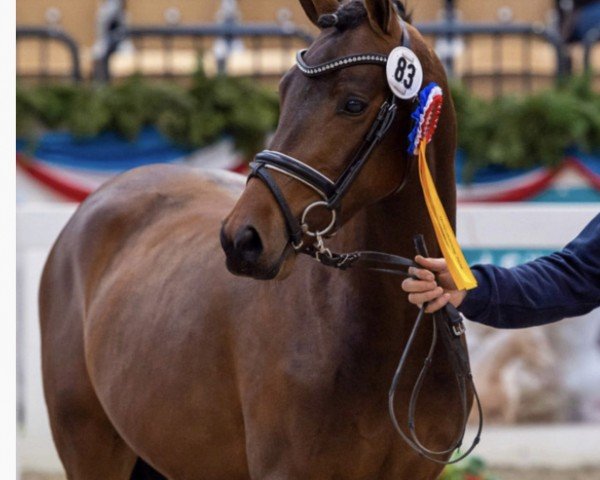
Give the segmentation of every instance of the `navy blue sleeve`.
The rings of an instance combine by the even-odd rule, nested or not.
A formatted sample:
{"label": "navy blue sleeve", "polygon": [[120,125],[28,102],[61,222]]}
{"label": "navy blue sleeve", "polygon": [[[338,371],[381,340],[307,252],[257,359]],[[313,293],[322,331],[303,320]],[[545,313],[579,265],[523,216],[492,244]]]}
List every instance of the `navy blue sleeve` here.
{"label": "navy blue sleeve", "polygon": [[547,324],[569,317],[582,315],[600,306],[600,213],[586,227],[581,233],[562,250],[510,269],[488,265],[475,265],[472,269],[478,283],[478,287],[468,292],[459,309],[468,319],[497,328],[522,328]]}

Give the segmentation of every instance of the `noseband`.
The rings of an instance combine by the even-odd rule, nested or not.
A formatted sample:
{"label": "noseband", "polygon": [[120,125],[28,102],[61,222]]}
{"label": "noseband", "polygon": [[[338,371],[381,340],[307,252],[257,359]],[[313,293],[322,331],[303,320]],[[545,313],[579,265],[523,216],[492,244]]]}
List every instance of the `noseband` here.
{"label": "noseband", "polygon": [[[482,409],[472,378],[467,351],[461,337],[465,330],[460,313],[449,303],[444,310],[433,315],[433,334],[430,349],[411,393],[408,411],[408,434],[401,428],[395,413],[395,394],[411,348],[424,315],[427,303],[420,310],[393,378],[388,400],[389,412],[394,427],[407,444],[422,456],[436,463],[445,464],[455,463],[465,458],[479,442],[482,426]],[[384,102],[361,144],[342,173],[335,181],[302,161],[278,151],[265,150],[257,154],[250,166],[251,170],[248,179],[257,177],[269,188],[283,215],[290,243],[297,252],[310,255],[324,265],[344,270],[352,267],[408,276],[404,269],[419,266],[407,258],[380,252],[366,251],[338,254],[324,247],[323,239],[332,236],[337,229],[341,202],[376,147],[386,135],[397,114],[397,98],[393,91],[388,99]],[[427,448],[420,441],[416,432],[415,418],[416,406],[425,377],[431,364],[439,335],[446,349],[451,366],[454,371],[461,400],[463,423],[458,439],[448,449],[435,451]],[[297,67],[305,76],[313,78],[329,74],[335,71],[359,65],[374,65],[387,67],[388,55],[369,53],[345,56],[321,64],[309,66],[303,58],[307,50],[301,50],[296,57]],[[271,171],[285,175],[301,183],[315,192],[321,199],[306,206],[299,219],[293,214],[286,199],[273,177]],[[469,386],[475,395],[479,416],[479,426],[475,439],[469,448],[457,458],[448,461],[435,457],[448,455],[461,446],[469,414],[467,398]],[[325,208],[330,212],[331,220],[322,230],[311,229],[307,222],[308,213],[317,208]],[[404,21],[400,19],[402,31],[402,47],[410,50],[410,37]],[[423,238],[419,236],[414,239],[417,253],[428,257]],[[305,236],[315,238],[311,246],[304,243]]]}

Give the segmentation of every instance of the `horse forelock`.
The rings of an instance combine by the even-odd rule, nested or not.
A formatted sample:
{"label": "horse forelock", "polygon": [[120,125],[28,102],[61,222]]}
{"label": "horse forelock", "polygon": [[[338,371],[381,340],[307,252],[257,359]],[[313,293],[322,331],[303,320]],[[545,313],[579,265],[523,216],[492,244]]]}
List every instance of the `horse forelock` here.
{"label": "horse forelock", "polygon": [[[318,26],[322,28],[335,27],[339,32],[358,27],[367,17],[367,10],[362,0],[352,0],[349,2],[341,5],[335,13],[329,13],[321,15],[318,20]],[[411,23],[411,16],[407,11],[403,2],[399,0],[392,1],[396,6],[396,11],[404,21]]]}
{"label": "horse forelock", "polygon": [[324,14],[319,17],[318,24],[321,28],[335,27],[338,31],[343,31],[357,27],[367,18],[367,11],[363,3],[359,0],[354,0],[346,4],[341,5],[335,13],[331,14]]}

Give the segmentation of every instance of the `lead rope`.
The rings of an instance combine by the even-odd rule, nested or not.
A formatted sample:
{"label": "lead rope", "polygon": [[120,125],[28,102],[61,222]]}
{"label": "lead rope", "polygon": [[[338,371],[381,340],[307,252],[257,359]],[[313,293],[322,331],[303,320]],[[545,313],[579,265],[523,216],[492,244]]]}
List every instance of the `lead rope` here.
{"label": "lead rope", "polygon": [[[443,312],[434,313],[432,341],[423,365],[410,395],[407,426],[410,436],[400,426],[395,411],[395,396],[410,351],[424,317],[427,304],[424,304],[420,309],[402,354],[392,380],[388,396],[388,410],[394,428],[407,444],[421,456],[433,462],[444,465],[454,464],[466,458],[479,443],[483,427],[483,414],[480,399],[474,384],[466,351],[460,339],[465,330],[460,315],[453,306],[448,305]],[[446,348],[455,373],[462,409],[462,425],[458,438],[448,449],[438,451],[429,449],[422,444],[417,435],[415,422],[416,406],[426,374],[431,366],[440,328],[446,329],[442,338],[446,338]],[[323,239],[318,236],[313,246],[305,246],[298,251],[314,258],[324,265],[342,270],[357,268],[408,277],[413,277],[402,269],[408,267],[419,267],[412,260],[396,255],[372,251],[360,251],[342,254],[334,253],[324,246]],[[470,447],[457,458],[450,460],[442,460],[434,456],[446,455],[460,447],[464,438],[469,414],[467,403],[468,385],[472,389],[478,412],[478,427],[476,435]],[[414,238],[417,253],[424,256],[429,256],[422,234]],[[458,342],[454,348],[451,342]]]}
{"label": "lead rope", "polygon": [[[454,359],[456,351],[448,347],[447,349],[455,371],[455,377],[457,381],[462,410],[462,427],[457,439],[448,449],[438,451],[427,448],[420,441],[416,432],[415,415],[417,402],[426,374],[431,366],[438,337],[438,321],[446,320],[448,325],[451,321],[452,316],[447,309],[442,313],[438,312],[434,315],[432,340],[429,351],[410,396],[407,422],[410,434],[410,438],[400,426],[395,411],[395,396],[404,367],[417,332],[424,317],[428,303],[424,303],[421,307],[400,359],[389,390],[388,399],[388,411],[394,427],[406,443],[423,457],[433,462],[444,465],[454,464],[466,458],[479,443],[483,427],[483,414],[480,399],[473,381],[468,360],[465,355],[465,351],[460,338],[464,330],[458,332],[454,328],[445,335],[454,335],[452,338],[448,337],[448,341],[460,342],[461,355]],[[468,421],[467,390],[464,379],[468,379],[474,395],[478,411],[478,429],[475,437],[470,447],[458,457],[451,460],[442,460],[434,457],[438,455],[446,455],[461,447]],[[428,253],[423,237],[420,235],[415,238],[415,246],[418,254],[427,257]],[[449,317],[444,319],[441,315]],[[446,324],[442,326],[448,328]]]}
{"label": "lead rope", "polygon": [[[426,303],[420,310],[399,362],[391,384],[388,396],[388,411],[395,429],[407,444],[423,457],[433,462],[444,465],[454,464],[467,457],[479,443],[483,426],[483,414],[480,400],[470,372],[466,375],[474,394],[478,412],[478,427],[476,435],[470,447],[457,458],[450,460],[442,460],[434,457],[434,455],[445,455],[460,447],[464,438],[469,413],[466,402],[466,389],[464,385],[464,376],[456,373],[456,377],[459,382],[459,388],[463,413],[463,425],[457,441],[447,450],[439,451],[433,451],[422,445],[417,436],[414,419],[416,404],[423,380],[432,362],[432,357],[437,341],[437,325],[433,324],[433,334],[431,346],[411,395],[409,405],[408,426],[411,436],[409,437],[400,426],[395,411],[395,396],[406,361],[420,325],[424,317]],[[458,379],[462,377],[462,382]]]}

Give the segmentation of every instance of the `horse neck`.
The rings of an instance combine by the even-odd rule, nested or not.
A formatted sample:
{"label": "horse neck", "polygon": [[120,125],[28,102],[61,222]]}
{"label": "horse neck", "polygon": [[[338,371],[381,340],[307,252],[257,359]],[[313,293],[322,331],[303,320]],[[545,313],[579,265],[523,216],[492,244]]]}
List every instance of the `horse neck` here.
{"label": "horse neck", "polygon": [[[424,235],[429,254],[434,257],[441,255],[425,202],[418,175],[417,159],[412,157],[408,172],[408,179],[400,192],[363,209],[354,218],[340,233],[340,248],[346,251],[357,250],[371,250],[404,256],[412,259],[416,253],[413,239],[418,234]],[[429,163],[440,198],[446,209],[451,224],[455,223],[455,201],[454,168],[451,156],[450,161]],[[432,148],[430,152],[430,159],[447,159],[448,152],[438,148],[437,152]],[[389,275],[381,275],[389,279]]]}
{"label": "horse neck", "polygon": [[[429,256],[441,256],[440,251],[428,212],[420,182],[418,170],[418,161],[416,157],[409,157],[403,160],[407,165],[407,179],[399,192],[365,209],[356,216],[352,230],[346,237],[346,241],[361,248],[391,253],[412,258],[416,254],[413,239],[416,234],[424,234]],[[428,165],[441,201],[452,226],[455,226],[456,208],[456,193],[454,159],[456,148],[456,124],[451,99],[448,99],[448,104],[442,111],[437,132],[433,141],[427,148]],[[388,155],[397,155],[398,148],[388,149]],[[391,158],[390,165],[399,159]]]}
{"label": "horse neck", "polygon": [[[399,193],[362,210],[343,228],[336,242],[334,251],[372,250],[414,258],[415,250],[413,239],[416,234],[423,234],[431,256],[439,256],[440,252],[427,211],[418,176],[417,160],[412,158],[413,164],[410,169],[408,181]],[[385,351],[391,358],[396,359],[414,323],[416,316],[416,308],[408,303],[406,295],[402,292],[401,283],[404,277],[374,272],[359,273],[351,271],[346,278],[346,283],[338,288],[348,288],[352,293],[352,303],[344,306],[348,316],[359,322],[365,322],[365,330],[373,328],[372,322],[377,322],[378,339],[369,336],[369,342],[373,342],[374,348]],[[442,180],[435,182],[442,201],[447,206],[447,212],[453,224],[455,211],[454,205],[455,193],[453,163],[432,166],[432,173]],[[414,347],[416,351],[426,351],[431,333],[430,325],[427,321]]]}

